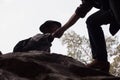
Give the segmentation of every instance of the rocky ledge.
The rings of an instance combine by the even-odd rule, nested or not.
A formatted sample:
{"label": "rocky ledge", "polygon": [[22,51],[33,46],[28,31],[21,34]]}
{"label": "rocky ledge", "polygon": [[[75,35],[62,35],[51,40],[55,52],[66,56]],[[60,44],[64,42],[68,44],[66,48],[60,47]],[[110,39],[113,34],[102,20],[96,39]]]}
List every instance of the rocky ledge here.
{"label": "rocky ledge", "polygon": [[84,64],[70,57],[63,55],[55,53],[51,53],[40,51],[31,51],[27,52],[21,52],[2,54],[0,57],[0,80],[120,80],[120,78],[103,72],[88,68],[86,68]]}

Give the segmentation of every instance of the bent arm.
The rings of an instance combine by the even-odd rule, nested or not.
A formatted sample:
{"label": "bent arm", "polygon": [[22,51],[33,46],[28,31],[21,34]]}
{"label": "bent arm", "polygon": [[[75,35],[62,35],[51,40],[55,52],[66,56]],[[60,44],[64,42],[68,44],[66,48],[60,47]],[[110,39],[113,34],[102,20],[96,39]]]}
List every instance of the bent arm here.
{"label": "bent arm", "polygon": [[79,7],[77,7],[77,10],[76,8],[75,12],[66,23],[62,28],[63,28],[63,31],[67,30],[67,29],[77,22],[78,19],[80,18],[84,18],[88,12],[92,9],[93,6],[93,2],[89,0],[83,0],[82,5],[81,3]]}
{"label": "bent arm", "polygon": [[56,31],[54,32],[56,33],[51,34],[55,37],[60,38],[66,30],[76,23],[77,21],[80,17],[75,13],[74,13],[66,23],[66,24],[62,26],[64,27],[62,27]]}
{"label": "bent arm", "polygon": [[64,30],[62,31],[65,31],[70,27],[76,23],[80,17],[75,13],[74,13],[66,23],[66,24],[62,26],[64,27],[60,28]]}
{"label": "bent arm", "polygon": [[92,6],[92,1],[88,0],[84,0],[86,1],[82,1],[84,2],[78,7],[77,8],[75,11],[75,12],[66,23],[66,24],[62,26],[64,27],[62,27],[56,31],[55,32],[54,34],[53,32],[53,36],[59,38],[62,36],[65,31],[77,22],[79,18],[84,18],[88,12],[92,9],[93,5]]}

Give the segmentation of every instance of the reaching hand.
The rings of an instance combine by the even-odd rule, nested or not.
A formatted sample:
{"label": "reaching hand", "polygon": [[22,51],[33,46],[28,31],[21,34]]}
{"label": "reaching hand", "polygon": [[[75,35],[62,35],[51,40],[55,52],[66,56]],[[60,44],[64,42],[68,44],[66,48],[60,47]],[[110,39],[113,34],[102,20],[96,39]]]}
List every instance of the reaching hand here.
{"label": "reaching hand", "polygon": [[59,38],[63,35],[64,31],[64,29],[63,28],[59,28],[59,29],[55,31],[52,35],[54,37]]}

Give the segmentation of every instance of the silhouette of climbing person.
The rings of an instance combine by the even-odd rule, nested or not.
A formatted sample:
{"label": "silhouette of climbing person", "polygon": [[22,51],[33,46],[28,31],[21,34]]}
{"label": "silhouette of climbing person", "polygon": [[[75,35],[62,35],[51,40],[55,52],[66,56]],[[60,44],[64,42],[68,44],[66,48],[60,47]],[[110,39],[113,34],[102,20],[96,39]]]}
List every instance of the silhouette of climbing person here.
{"label": "silhouette of climbing person", "polygon": [[39,27],[39,30],[44,34],[41,34],[39,33],[32,37],[28,38],[24,40],[19,41],[15,46],[13,50],[13,52],[23,52],[32,50],[45,51],[50,52],[50,47],[53,45],[51,44],[54,38],[51,34],[59,28],[61,27],[61,23],[56,21],[50,20],[49,20],[45,22]]}
{"label": "silhouette of climbing person", "polygon": [[112,10],[111,7],[109,3],[109,0],[82,0],[82,4],[80,4],[75,11],[75,12],[65,24],[64,26],[59,29],[54,33],[53,34],[54,37],[56,37],[60,38],[67,29],[69,28],[79,20],[79,18],[84,18],[89,11],[94,7],[98,9],[98,11],[92,14],[88,17],[86,21],[88,32],[90,44],[91,46],[92,56],[94,60],[89,64],[85,65],[90,68],[98,69],[105,72],[109,72],[110,66],[110,62],[109,64],[108,57],[106,48],[106,44],[104,35],[103,31],[101,27],[103,25],[110,24],[110,26],[109,30],[112,35],[115,35],[118,31],[120,27],[120,26],[116,20],[115,16],[113,12],[113,8]]}

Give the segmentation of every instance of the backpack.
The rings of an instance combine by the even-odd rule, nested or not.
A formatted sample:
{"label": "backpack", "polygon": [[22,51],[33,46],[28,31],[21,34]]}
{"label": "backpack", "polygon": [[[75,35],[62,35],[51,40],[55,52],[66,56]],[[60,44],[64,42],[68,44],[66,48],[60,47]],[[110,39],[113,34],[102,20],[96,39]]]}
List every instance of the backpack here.
{"label": "backpack", "polygon": [[29,39],[22,40],[18,42],[15,46],[13,50],[13,52],[23,52],[23,47],[27,45],[27,44],[31,38],[27,38]]}
{"label": "backpack", "polygon": [[53,36],[52,38],[50,34],[38,34],[34,36],[24,40],[18,42],[15,47],[14,46],[13,52],[23,52],[32,50],[45,51],[50,52],[50,48],[52,44],[51,43],[53,40]]}

